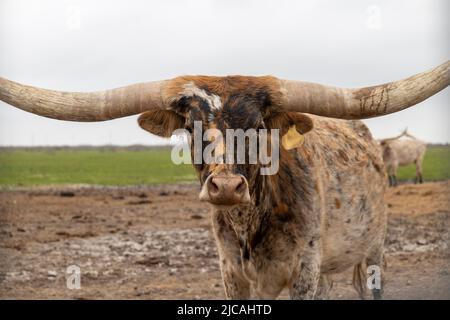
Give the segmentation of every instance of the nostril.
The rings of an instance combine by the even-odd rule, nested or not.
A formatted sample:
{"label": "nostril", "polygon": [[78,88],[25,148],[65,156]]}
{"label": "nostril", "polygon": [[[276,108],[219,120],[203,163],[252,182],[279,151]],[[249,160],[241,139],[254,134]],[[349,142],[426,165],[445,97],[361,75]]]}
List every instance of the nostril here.
{"label": "nostril", "polygon": [[246,187],[244,179],[241,179],[241,180],[238,185],[237,185],[235,190],[237,193],[241,193],[244,192]]}
{"label": "nostril", "polygon": [[214,182],[214,179],[211,179],[209,185],[209,192],[212,193],[218,193],[219,189],[218,185]]}

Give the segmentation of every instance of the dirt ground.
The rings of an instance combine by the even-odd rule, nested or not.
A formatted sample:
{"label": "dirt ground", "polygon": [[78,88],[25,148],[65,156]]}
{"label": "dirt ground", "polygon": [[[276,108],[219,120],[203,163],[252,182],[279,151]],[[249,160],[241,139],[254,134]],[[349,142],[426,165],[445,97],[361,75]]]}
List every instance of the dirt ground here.
{"label": "dirt ground", "polygon": [[[224,299],[216,249],[210,228],[209,205],[196,201],[199,189],[195,183],[166,186],[114,187],[74,186],[70,187],[43,187],[23,189],[1,189],[0,194],[0,298],[5,299],[112,299]],[[384,299],[450,299],[450,181],[416,185],[404,185],[389,189],[386,198],[389,210],[388,236],[386,240],[387,266]],[[351,285],[351,271],[335,276],[331,299],[356,299],[357,295]],[[66,287],[67,268],[70,264],[81,268],[81,290],[71,290]],[[280,298],[288,298],[285,291]]]}

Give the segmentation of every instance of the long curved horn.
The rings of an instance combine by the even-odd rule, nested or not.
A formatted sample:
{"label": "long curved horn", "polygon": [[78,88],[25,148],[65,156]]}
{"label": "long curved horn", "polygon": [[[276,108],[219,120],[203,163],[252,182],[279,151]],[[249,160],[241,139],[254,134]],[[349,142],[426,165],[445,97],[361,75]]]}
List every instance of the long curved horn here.
{"label": "long curved horn", "polygon": [[406,128],[403,132],[396,136],[390,138],[380,139],[379,142],[384,143],[392,141],[399,139],[404,136],[407,135],[408,135]]}
{"label": "long curved horn", "polygon": [[28,112],[54,119],[74,121],[103,121],[137,114],[152,109],[159,108],[163,108],[163,102],[161,96],[161,89],[163,88],[165,81],[158,81],[146,83],[135,84],[115,89],[88,93],[55,91],[24,85],[0,77],[0,100]]}
{"label": "long curved horn", "polygon": [[309,113],[323,116],[346,119],[360,119],[374,117],[388,114],[399,111],[414,105],[424,100],[450,85],[450,60],[441,65],[429,71],[421,73],[405,79],[376,86],[354,89],[332,87],[319,84],[297,81],[281,80],[281,87],[285,97],[285,102],[281,105],[285,110]]}

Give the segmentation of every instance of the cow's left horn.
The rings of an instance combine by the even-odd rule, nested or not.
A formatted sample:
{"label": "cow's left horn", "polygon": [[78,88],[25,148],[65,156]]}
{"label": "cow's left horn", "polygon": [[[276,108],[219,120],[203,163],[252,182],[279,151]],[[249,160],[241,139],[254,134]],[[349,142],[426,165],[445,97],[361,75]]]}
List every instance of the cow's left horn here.
{"label": "cow's left horn", "polygon": [[23,110],[39,115],[55,119],[75,121],[104,121],[140,113],[151,109],[162,108],[163,104],[161,96],[161,91],[165,85],[165,81],[159,81],[129,85],[124,87],[109,90],[86,93],[76,92],[67,92],[48,90],[20,84],[0,77],[0,100]]}
{"label": "cow's left horn", "polygon": [[351,89],[332,87],[319,84],[297,81],[281,80],[281,87],[285,97],[283,108],[290,111],[304,112],[323,116],[346,119],[360,119],[374,117],[388,114],[399,111],[414,105],[424,100],[450,85],[450,60],[429,71],[421,73],[405,79],[371,87]]}

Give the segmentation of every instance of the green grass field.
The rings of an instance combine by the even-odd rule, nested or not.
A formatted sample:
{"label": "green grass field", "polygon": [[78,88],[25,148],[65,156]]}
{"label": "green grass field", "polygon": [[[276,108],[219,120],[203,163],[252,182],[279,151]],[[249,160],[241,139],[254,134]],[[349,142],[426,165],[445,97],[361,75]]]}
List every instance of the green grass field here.
{"label": "green grass field", "polygon": [[[0,151],[0,185],[28,186],[33,185],[60,184],[81,184],[122,185],[168,183],[191,181],[196,180],[196,175],[191,165],[176,165],[171,162],[169,149],[156,148],[152,149],[132,150],[124,148],[115,150],[102,148],[98,149],[89,149],[4,149]],[[450,179],[450,148],[442,147],[428,149],[424,163],[424,177],[426,181]],[[415,166],[409,166],[400,169],[398,176],[399,180],[409,180],[415,177]]]}
{"label": "green grass field", "polygon": [[[447,180],[450,179],[450,147],[432,147],[427,150],[424,160],[423,167],[423,176],[425,181]],[[398,180],[410,180],[414,179],[415,175],[415,165],[408,165],[410,166],[400,167],[398,173]]]}
{"label": "green grass field", "polygon": [[197,178],[192,165],[176,165],[171,162],[169,149],[154,148],[135,151],[123,150],[114,151],[110,150],[97,149],[33,150],[10,150],[0,152],[0,185],[24,185],[22,186],[53,184],[80,184],[122,185],[143,184],[169,183],[192,181]]}

